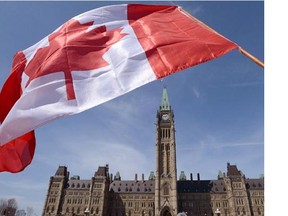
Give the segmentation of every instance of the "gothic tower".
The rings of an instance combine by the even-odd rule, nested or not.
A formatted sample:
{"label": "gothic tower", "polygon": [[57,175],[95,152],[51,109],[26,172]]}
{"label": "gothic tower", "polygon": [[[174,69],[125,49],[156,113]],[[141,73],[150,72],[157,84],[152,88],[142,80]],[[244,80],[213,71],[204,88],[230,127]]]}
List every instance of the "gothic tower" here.
{"label": "gothic tower", "polygon": [[239,171],[236,165],[230,165],[230,163],[227,163],[227,176],[224,176],[224,182],[226,186],[227,190],[227,198],[229,206],[229,210],[228,214],[232,216],[236,216],[242,214],[248,216],[249,216],[253,215],[250,210],[248,193],[246,187],[246,181],[245,176],[241,173],[243,172]]}
{"label": "gothic tower", "polygon": [[55,175],[50,178],[48,192],[45,203],[43,212],[42,216],[52,216],[58,215],[62,212],[63,200],[64,195],[65,197],[65,193],[64,191],[66,186],[69,179],[69,173],[66,166],[60,166],[59,167],[56,172]]}
{"label": "gothic tower", "polygon": [[173,111],[169,103],[167,90],[164,86],[163,91],[162,98],[159,110],[157,111],[156,136],[156,165],[155,188],[155,216],[177,216],[177,181],[176,158],[176,146],[175,139],[174,116]]}

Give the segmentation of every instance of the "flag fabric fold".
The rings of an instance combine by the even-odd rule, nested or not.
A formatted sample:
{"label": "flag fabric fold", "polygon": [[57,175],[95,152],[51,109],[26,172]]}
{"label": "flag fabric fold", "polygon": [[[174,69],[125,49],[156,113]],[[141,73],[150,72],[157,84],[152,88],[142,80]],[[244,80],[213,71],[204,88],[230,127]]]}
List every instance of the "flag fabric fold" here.
{"label": "flag fabric fold", "polygon": [[236,44],[192,19],[177,6],[153,5],[124,4],[104,7],[89,11],[72,18],[39,42],[15,55],[10,75],[2,88],[0,95],[0,123],[0,171],[19,172],[32,162],[35,146],[34,130],[40,126],[61,117],[78,113],[96,106],[148,83],[195,65],[214,59],[238,47]]}

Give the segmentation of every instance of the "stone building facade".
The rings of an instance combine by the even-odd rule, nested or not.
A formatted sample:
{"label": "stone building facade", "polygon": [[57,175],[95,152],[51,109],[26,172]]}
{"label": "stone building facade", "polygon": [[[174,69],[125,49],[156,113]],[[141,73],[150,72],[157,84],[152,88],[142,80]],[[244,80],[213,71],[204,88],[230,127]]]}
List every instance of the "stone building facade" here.
{"label": "stone building facade", "polygon": [[47,216],[65,215],[70,216],[78,215],[109,216],[175,216],[182,212],[187,215],[200,216],[211,215],[234,216],[264,216],[264,178],[249,179],[234,165],[227,163],[227,173],[220,172],[216,180],[201,180],[198,172],[196,180],[191,173],[189,180],[183,171],[180,172],[179,178],[177,179],[176,156],[175,128],[173,111],[170,105],[166,88],[164,88],[160,106],[157,112],[156,125],[156,168],[146,180],[143,174],[139,179],[136,173],[134,180],[122,180],[118,172],[114,177],[110,175],[108,165],[99,167],[92,178],[87,180],[81,180],[79,176],[69,177],[69,173],[66,166],[59,166],[54,176],[50,178],[48,191],[42,215]]}

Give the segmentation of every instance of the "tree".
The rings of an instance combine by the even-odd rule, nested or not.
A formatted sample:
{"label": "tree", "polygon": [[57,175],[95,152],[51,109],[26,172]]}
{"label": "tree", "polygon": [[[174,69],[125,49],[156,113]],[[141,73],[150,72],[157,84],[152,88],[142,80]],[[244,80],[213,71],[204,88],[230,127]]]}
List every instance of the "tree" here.
{"label": "tree", "polygon": [[4,211],[7,207],[7,200],[3,199],[0,199],[0,215],[2,216],[4,213]]}
{"label": "tree", "polygon": [[1,215],[10,216],[14,216],[16,212],[18,207],[16,199],[12,198],[13,199],[4,200],[6,199],[1,199],[0,202],[0,215],[3,216]]}
{"label": "tree", "polygon": [[34,211],[33,207],[27,207],[27,214],[25,215],[29,216],[32,216],[34,212]]}
{"label": "tree", "polygon": [[12,208],[13,209],[17,209],[18,207],[18,205],[16,199],[12,198],[10,199],[8,199],[7,204],[8,202],[8,207]]}
{"label": "tree", "polygon": [[16,216],[26,216],[26,214],[25,210],[21,209],[19,211],[18,209],[15,215]]}
{"label": "tree", "polygon": [[0,216],[33,216],[34,212],[34,211],[33,207],[27,207],[26,211],[22,209],[18,209],[18,205],[16,199],[13,198],[9,199],[2,199],[4,198],[0,199]]}

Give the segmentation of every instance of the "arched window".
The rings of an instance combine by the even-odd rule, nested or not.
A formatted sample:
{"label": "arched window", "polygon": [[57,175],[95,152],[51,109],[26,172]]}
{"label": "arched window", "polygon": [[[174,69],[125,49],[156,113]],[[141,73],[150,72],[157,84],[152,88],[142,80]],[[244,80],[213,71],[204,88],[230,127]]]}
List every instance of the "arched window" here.
{"label": "arched window", "polygon": [[69,213],[69,208],[67,207],[66,209],[66,213]]}
{"label": "arched window", "polygon": [[164,195],[166,196],[167,195],[168,197],[169,193],[169,187],[170,186],[166,185],[164,187]]}
{"label": "arched window", "polygon": [[240,211],[238,206],[237,209],[237,214],[240,215]]}

